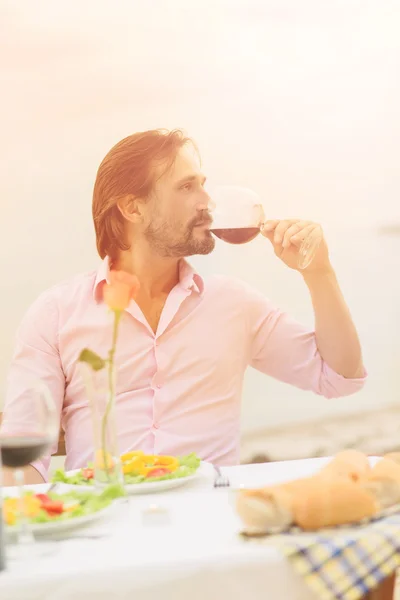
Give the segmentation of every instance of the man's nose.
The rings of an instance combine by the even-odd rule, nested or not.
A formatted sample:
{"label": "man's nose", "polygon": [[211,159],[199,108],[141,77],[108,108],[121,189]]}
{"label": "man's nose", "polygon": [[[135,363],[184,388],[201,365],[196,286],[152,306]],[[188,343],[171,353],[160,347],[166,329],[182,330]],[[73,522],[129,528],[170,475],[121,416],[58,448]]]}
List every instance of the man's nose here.
{"label": "man's nose", "polygon": [[201,202],[197,205],[197,210],[202,211],[200,210],[213,211],[216,207],[215,203],[205,189],[204,191],[203,189]]}

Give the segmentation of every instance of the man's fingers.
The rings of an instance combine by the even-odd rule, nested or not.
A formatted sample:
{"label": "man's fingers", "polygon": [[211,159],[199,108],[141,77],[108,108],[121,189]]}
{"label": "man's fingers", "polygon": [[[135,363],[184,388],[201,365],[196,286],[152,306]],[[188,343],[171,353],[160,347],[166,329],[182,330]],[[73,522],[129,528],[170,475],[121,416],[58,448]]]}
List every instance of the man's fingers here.
{"label": "man's fingers", "polygon": [[280,244],[282,243],[285,233],[289,227],[297,222],[299,220],[292,219],[290,220],[285,220],[279,221],[279,222],[275,228],[273,241],[275,245]]}
{"label": "man's fingers", "polygon": [[315,232],[319,229],[319,225],[315,223],[311,223],[299,231],[299,232],[292,236],[291,243],[297,247],[300,247],[305,240],[312,237]]}
{"label": "man's fingers", "polygon": [[303,229],[308,226],[309,222],[305,221],[297,221],[288,227],[284,234],[282,243],[282,247],[285,248],[289,246],[290,246],[292,237],[297,234]]}
{"label": "man's fingers", "polygon": [[269,233],[274,231],[279,222],[279,220],[270,220],[264,222],[261,228],[262,233]]}

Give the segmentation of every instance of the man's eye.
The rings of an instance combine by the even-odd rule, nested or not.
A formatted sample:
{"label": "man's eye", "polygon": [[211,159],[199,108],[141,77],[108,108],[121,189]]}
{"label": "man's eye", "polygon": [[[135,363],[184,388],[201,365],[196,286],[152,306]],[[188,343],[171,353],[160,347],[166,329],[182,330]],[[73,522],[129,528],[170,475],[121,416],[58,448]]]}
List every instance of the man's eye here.
{"label": "man's eye", "polygon": [[192,184],[191,183],[187,183],[185,184],[180,188],[185,191],[190,191],[192,187]]}

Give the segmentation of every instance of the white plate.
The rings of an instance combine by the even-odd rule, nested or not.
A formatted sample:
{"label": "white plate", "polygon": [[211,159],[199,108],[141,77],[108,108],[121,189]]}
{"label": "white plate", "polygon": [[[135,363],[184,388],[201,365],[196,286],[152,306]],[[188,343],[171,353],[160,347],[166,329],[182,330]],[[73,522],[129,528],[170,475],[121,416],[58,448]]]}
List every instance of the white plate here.
{"label": "white plate", "polygon": [[[204,461],[202,461],[197,471],[192,475],[185,477],[164,480],[152,482],[145,482],[134,484],[127,484],[125,487],[126,491],[129,495],[138,494],[145,494],[156,493],[180,487],[185,485],[195,480],[199,480],[204,477],[212,471],[212,465]],[[73,485],[74,489],[89,490],[94,490],[94,486],[90,485],[80,485],[66,484],[69,485]],[[80,471],[80,469],[68,471],[66,473],[67,477],[73,475]]]}
{"label": "white plate", "polygon": [[[90,514],[64,520],[41,523],[33,523],[28,526],[34,535],[47,535],[54,534],[77,528],[83,527],[105,516],[114,508],[113,503],[100,510]],[[5,526],[6,535],[15,536],[17,528],[14,526]]]}

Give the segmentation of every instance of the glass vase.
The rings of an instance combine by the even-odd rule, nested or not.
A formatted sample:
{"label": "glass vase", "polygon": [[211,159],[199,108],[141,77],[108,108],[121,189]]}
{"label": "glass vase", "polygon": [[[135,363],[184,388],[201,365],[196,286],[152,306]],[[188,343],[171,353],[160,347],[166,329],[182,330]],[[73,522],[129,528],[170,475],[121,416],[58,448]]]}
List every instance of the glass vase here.
{"label": "glass vase", "polygon": [[82,372],[91,413],[93,433],[93,455],[94,483],[97,490],[101,492],[107,487],[113,485],[123,486],[123,476],[118,441],[116,419],[116,392],[115,388],[116,372],[114,365],[106,364],[105,368],[99,371],[95,371],[89,366],[83,363]]}

